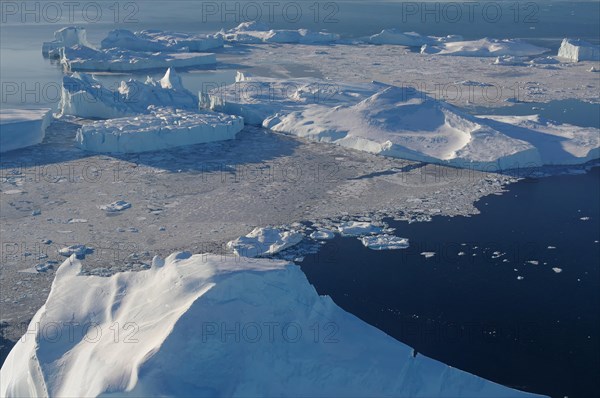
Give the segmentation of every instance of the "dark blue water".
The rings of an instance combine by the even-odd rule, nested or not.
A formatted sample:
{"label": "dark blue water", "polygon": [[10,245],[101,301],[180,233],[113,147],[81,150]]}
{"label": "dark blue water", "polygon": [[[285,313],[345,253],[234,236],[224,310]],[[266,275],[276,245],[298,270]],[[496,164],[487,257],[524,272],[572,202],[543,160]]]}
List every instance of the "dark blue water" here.
{"label": "dark blue water", "polygon": [[[459,368],[510,386],[555,397],[596,397],[600,389],[600,257],[600,170],[596,168],[584,175],[567,175],[525,181],[512,185],[508,194],[483,198],[477,205],[482,214],[468,218],[437,217],[430,223],[391,222],[398,235],[409,238],[411,246],[408,250],[375,252],[365,248],[355,238],[338,238],[326,244],[319,254],[306,257],[301,267],[320,294],[329,294],[338,305],[424,354]],[[435,252],[436,256],[426,259],[421,252]],[[557,273],[551,268],[560,268],[563,272]]]}

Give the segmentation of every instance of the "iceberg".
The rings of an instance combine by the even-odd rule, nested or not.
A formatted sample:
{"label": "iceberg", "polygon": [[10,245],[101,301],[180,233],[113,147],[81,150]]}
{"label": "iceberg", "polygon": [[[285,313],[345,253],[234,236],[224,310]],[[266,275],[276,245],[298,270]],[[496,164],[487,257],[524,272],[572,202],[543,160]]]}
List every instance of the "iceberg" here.
{"label": "iceberg", "polygon": [[44,138],[46,129],[53,120],[51,109],[45,108],[43,109],[34,109],[30,110],[20,109],[0,109],[0,152],[5,152],[34,145],[41,143]]}
{"label": "iceberg", "polygon": [[197,97],[183,86],[180,76],[176,73],[175,69],[169,68],[161,79],[157,81],[149,77],[143,82],[133,79],[122,81],[117,90],[113,91],[106,88],[92,76],[84,73],[74,73],[70,76],[64,76],[63,81],[59,111],[59,115],[71,115],[84,118],[95,118],[106,119],[124,117],[149,112],[148,107],[152,105],[157,106],[168,106],[188,110],[198,110]]}
{"label": "iceberg", "polygon": [[365,41],[372,44],[377,44],[400,45],[412,47],[420,47],[427,44],[429,45],[441,42],[446,42],[461,41],[463,40],[462,36],[456,35],[450,35],[445,37],[423,36],[415,32],[402,32],[397,29],[394,28],[390,29],[385,29],[378,33],[368,37]]}
{"label": "iceberg", "polygon": [[421,54],[431,54],[461,56],[486,57],[513,56],[521,57],[526,56],[534,56],[542,54],[550,50],[549,49],[533,45],[522,41],[518,39],[506,39],[500,40],[496,39],[485,38],[473,41],[453,41],[440,43],[431,45],[425,44],[421,49]]}
{"label": "iceberg", "polygon": [[46,302],[33,317],[26,333],[14,346],[0,370],[0,397],[79,396],[228,396],[378,397],[382,396],[512,398],[538,396],[499,385],[421,355],[413,356],[413,349],[338,307],[329,297],[318,295],[297,265],[268,259],[234,258],[208,254],[175,253],[164,259],[155,257],[149,270],[124,272],[105,277],[81,274],[83,263],[73,255],[58,268]]}
{"label": "iceberg", "polygon": [[125,50],[115,48],[98,50],[83,46],[77,45],[72,47],[67,47],[62,50],[61,62],[66,70],[71,72],[84,71],[129,72],[154,69],[181,68],[188,68],[199,67],[216,64],[216,55],[211,53],[169,52],[160,52],[154,53]]}
{"label": "iceberg", "polygon": [[97,121],[82,126],[77,130],[76,140],[82,149],[94,152],[113,153],[135,153],[165,149],[182,146],[233,139],[243,127],[243,118],[208,111],[194,112],[178,109],[158,107],[150,107],[148,114]]}
{"label": "iceberg", "polygon": [[368,222],[349,221],[340,224],[337,227],[339,233],[344,236],[359,236],[364,235],[377,234],[382,232],[382,228],[374,225]]}
{"label": "iceberg", "polygon": [[587,61],[600,61],[600,45],[594,45],[582,40],[578,40],[565,38],[562,42],[558,52],[558,57],[570,60],[574,62]]}
{"label": "iceberg", "polygon": [[223,30],[215,34],[230,43],[251,44],[270,43],[293,44],[323,44],[335,42],[341,38],[338,34],[323,32],[314,32],[306,29],[290,30],[274,30],[262,23],[254,21],[242,23],[236,27],[227,31]]}
{"label": "iceberg", "polygon": [[202,52],[223,47],[223,40],[221,36],[214,35],[192,34],[172,32],[157,30],[145,30],[134,32],[123,29],[117,29],[109,32],[106,38],[101,41],[101,49],[117,48],[126,50],[150,52],[178,51],[191,52]]}
{"label": "iceberg", "polygon": [[90,48],[94,48],[94,46],[87,41],[86,30],[81,27],[70,26],[72,27],[66,27],[54,32],[55,40],[48,42],[44,42],[42,46],[42,53],[44,57],[56,58],[60,58],[62,49],[78,45]]}
{"label": "iceberg", "polygon": [[380,234],[382,235],[369,236],[365,236],[360,238],[363,245],[368,248],[374,250],[392,250],[405,249],[409,247],[409,241],[407,238],[403,238],[386,234]]}
{"label": "iceberg", "polygon": [[270,227],[262,228],[258,227],[248,234],[227,243],[227,247],[232,250],[237,256],[252,257],[258,257],[272,255],[295,245],[301,242],[303,238],[303,234],[293,231],[285,231],[275,228]]}

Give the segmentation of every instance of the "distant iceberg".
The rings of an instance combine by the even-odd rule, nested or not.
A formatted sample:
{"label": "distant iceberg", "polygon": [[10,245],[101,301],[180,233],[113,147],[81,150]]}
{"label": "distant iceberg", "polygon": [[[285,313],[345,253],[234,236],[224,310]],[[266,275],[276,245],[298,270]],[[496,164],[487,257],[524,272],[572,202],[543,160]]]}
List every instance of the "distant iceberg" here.
{"label": "distant iceberg", "polygon": [[123,29],[118,29],[109,32],[106,38],[101,41],[101,48],[104,49],[116,48],[135,51],[154,52],[171,52],[175,51],[192,52],[201,52],[223,47],[223,41],[222,37],[215,35],[192,34],[172,32],[157,30],[145,30],[134,32]]}
{"label": "distant iceberg", "polygon": [[82,262],[72,256],[59,267],[46,302],[31,320],[28,331],[14,346],[0,370],[0,396],[8,398],[54,396],[89,397],[118,395],[123,397],[160,396],[280,397],[284,395],[298,397],[434,397],[513,398],[538,396],[499,385],[421,355],[413,356],[413,349],[338,307],[329,297],[318,295],[298,266],[276,260],[230,257],[208,254],[175,253],[164,259],[155,257],[149,270],[137,272],[125,272],[106,277],[81,275]]}
{"label": "distant iceberg", "polygon": [[198,110],[198,98],[184,87],[180,77],[174,69],[169,68],[162,79],[157,81],[149,77],[144,82],[133,79],[123,81],[115,92],[105,87],[97,80],[85,73],[75,73],[70,76],[64,76],[59,109],[59,115],[71,115],[84,118],[96,118],[105,119],[123,117],[148,112],[149,105],[174,107],[179,109]]}
{"label": "distant iceberg", "polygon": [[454,35],[443,37],[423,36],[415,32],[403,32],[397,29],[393,28],[391,29],[385,29],[378,33],[368,37],[365,41],[372,44],[377,44],[400,45],[414,47],[420,47],[427,44],[431,45],[440,42],[446,42],[459,41],[463,40],[462,36]]}
{"label": "distant iceberg", "polygon": [[20,109],[0,109],[0,152],[5,152],[34,145],[41,143],[45,135],[45,131],[52,121],[53,117],[50,108],[26,110]]}
{"label": "distant iceberg", "polygon": [[501,40],[495,39],[483,38],[483,39],[471,41],[452,41],[429,45],[425,44],[421,49],[421,54],[431,54],[461,56],[486,57],[511,56],[536,56],[549,51],[549,49],[533,45],[522,41],[518,39],[507,39]]}
{"label": "distant iceberg", "polygon": [[325,32],[316,32],[305,29],[291,30],[275,30],[262,23],[253,21],[243,23],[232,29],[226,31],[222,30],[216,34],[221,37],[226,41],[230,43],[250,44],[269,43],[309,44],[323,44],[335,42],[341,37],[337,34]]}
{"label": "distant iceberg", "polygon": [[148,114],[92,122],[84,125],[77,131],[76,140],[81,148],[92,152],[115,153],[135,153],[165,149],[182,146],[233,139],[243,127],[243,118],[232,116],[210,111],[194,112],[169,108],[152,108]]}
{"label": "distant iceberg", "polygon": [[85,28],[72,26],[71,27],[67,27],[57,30],[54,34],[55,40],[48,42],[44,42],[42,46],[42,53],[44,57],[60,58],[62,49],[78,45],[90,48],[94,48],[94,46],[88,42]]}
{"label": "distant iceberg", "polygon": [[600,45],[594,45],[582,40],[577,40],[565,38],[562,42],[558,52],[558,57],[570,60],[574,62],[585,61],[600,61]]}

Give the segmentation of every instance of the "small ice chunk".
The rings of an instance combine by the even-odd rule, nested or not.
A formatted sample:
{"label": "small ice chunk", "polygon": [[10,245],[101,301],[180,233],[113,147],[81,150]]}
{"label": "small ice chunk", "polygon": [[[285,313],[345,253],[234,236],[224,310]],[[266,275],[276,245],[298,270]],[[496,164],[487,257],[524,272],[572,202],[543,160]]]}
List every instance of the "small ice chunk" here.
{"label": "small ice chunk", "polygon": [[556,273],[561,273],[562,271],[562,269],[558,267],[553,267],[552,270]]}
{"label": "small ice chunk", "polygon": [[119,200],[109,204],[100,206],[100,209],[109,212],[118,212],[127,209],[131,207],[131,203],[127,202],[123,200]]}
{"label": "small ice chunk", "polygon": [[376,234],[382,232],[382,228],[374,225],[368,222],[348,221],[350,222],[345,222],[337,226],[338,231],[344,236],[356,236]]}
{"label": "small ice chunk", "polygon": [[436,253],[434,252],[421,252],[420,254],[426,258],[430,258],[436,255]]}
{"label": "small ice chunk", "polygon": [[409,247],[409,241],[407,238],[403,238],[386,234],[381,234],[383,235],[367,236],[360,238],[363,245],[368,248],[374,250],[392,250],[405,249]]}
{"label": "small ice chunk", "polygon": [[533,265],[539,265],[539,261],[537,260],[529,260],[525,262]]}
{"label": "small ice chunk", "polygon": [[329,240],[334,238],[334,232],[330,230],[324,229],[318,229],[310,234],[310,238],[317,240]]}
{"label": "small ice chunk", "polygon": [[59,250],[59,254],[65,256],[65,257],[69,257],[74,254],[78,257],[84,256],[92,251],[92,250],[84,245],[74,245],[66,247],[62,248]]}

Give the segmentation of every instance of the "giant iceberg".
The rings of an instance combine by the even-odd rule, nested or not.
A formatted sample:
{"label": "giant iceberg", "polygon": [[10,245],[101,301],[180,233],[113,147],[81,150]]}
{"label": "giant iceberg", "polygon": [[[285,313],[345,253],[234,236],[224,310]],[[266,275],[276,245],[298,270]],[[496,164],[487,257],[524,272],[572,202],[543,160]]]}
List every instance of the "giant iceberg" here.
{"label": "giant iceberg", "polygon": [[569,39],[565,38],[562,42],[558,52],[558,57],[567,59],[575,62],[584,61],[600,61],[600,45],[594,45],[582,40]]}
{"label": "giant iceberg", "polygon": [[165,149],[182,146],[232,139],[243,129],[243,118],[210,111],[192,112],[178,109],[150,107],[150,113],[135,116],[104,120],[91,122],[80,127],[77,132],[76,139],[81,148],[93,152],[118,153],[135,153]]}
{"label": "giant iceberg", "polygon": [[25,335],[12,349],[0,371],[0,395],[7,398],[53,396],[87,397],[106,396],[228,396],[377,397],[531,397],[535,395],[508,388],[451,367],[422,355],[413,355],[412,349],[341,309],[327,296],[319,296],[298,267],[292,264],[266,259],[237,258],[207,254],[175,253],[164,259],[155,257],[149,270],[119,273],[109,277],[81,275],[82,263],[73,255],[59,267],[46,302],[34,316]]}
{"label": "giant iceberg", "polygon": [[215,54],[211,53],[165,52],[159,52],[155,53],[124,50],[113,48],[109,49],[97,50],[83,46],[77,45],[72,47],[67,47],[62,50],[61,62],[67,71],[96,71],[119,72],[129,72],[142,70],[174,68],[189,68],[213,65],[217,62]]}
{"label": "giant iceberg", "polygon": [[455,41],[443,42],[431,45],[425,44],[421,49],[421,54],[431,54],[461,56],[486,57],[511,56],[534,56],[542,54],[550,50],[530,44],[517,39],[505,39],[501,40],[495,39],[483,38],[483,39],[471,41]]}
{"label": "giant iceberg", "polygon": [[60,115],[71,115],[86,118],[96,118],[105,119],[122,117],[142,113],[148,113],[149,105],[162,106],[169,106],[181,109],[194,110],[198,108],[197,97],[184,87],[180,77],[174,69],[169,68],[162,79],[157,81],[149,77],[144,82],[133,79],[123,81],[115,92],[105,87],[97,80],[85,73],[75,73],[70,76],[64,76],[59,111]]}
{"label": "giant iceberg", "polygon": [[55,40],[48,42],[44,42],[42,46],[42,53],[44,57],[60,58],[62,48],[78,45],[93,48],[95,47],[87,41],[86,31],[84,28],[72,26],[60,29],[54,33]]}
{"label": "giant iceberg", "polygon": [[116,48],[128,50],[157,52],[162,51],[171,51],[200,52],[223,47],[223,40],[221,36],[215,35],[192,34],[172,32],[157,30],[145,30],[134,32],[123,29],[118,29],[109,32],[106,38],[101,41],[101,48],[105,49]]}
{"label": "giant iceberg", "polygon": [[52,114],[50,109],[39,109],[28,110],[20,109],[0,109],[0,152],[5,152],[41,143],[44,137],[46,129],[52,121]]}

